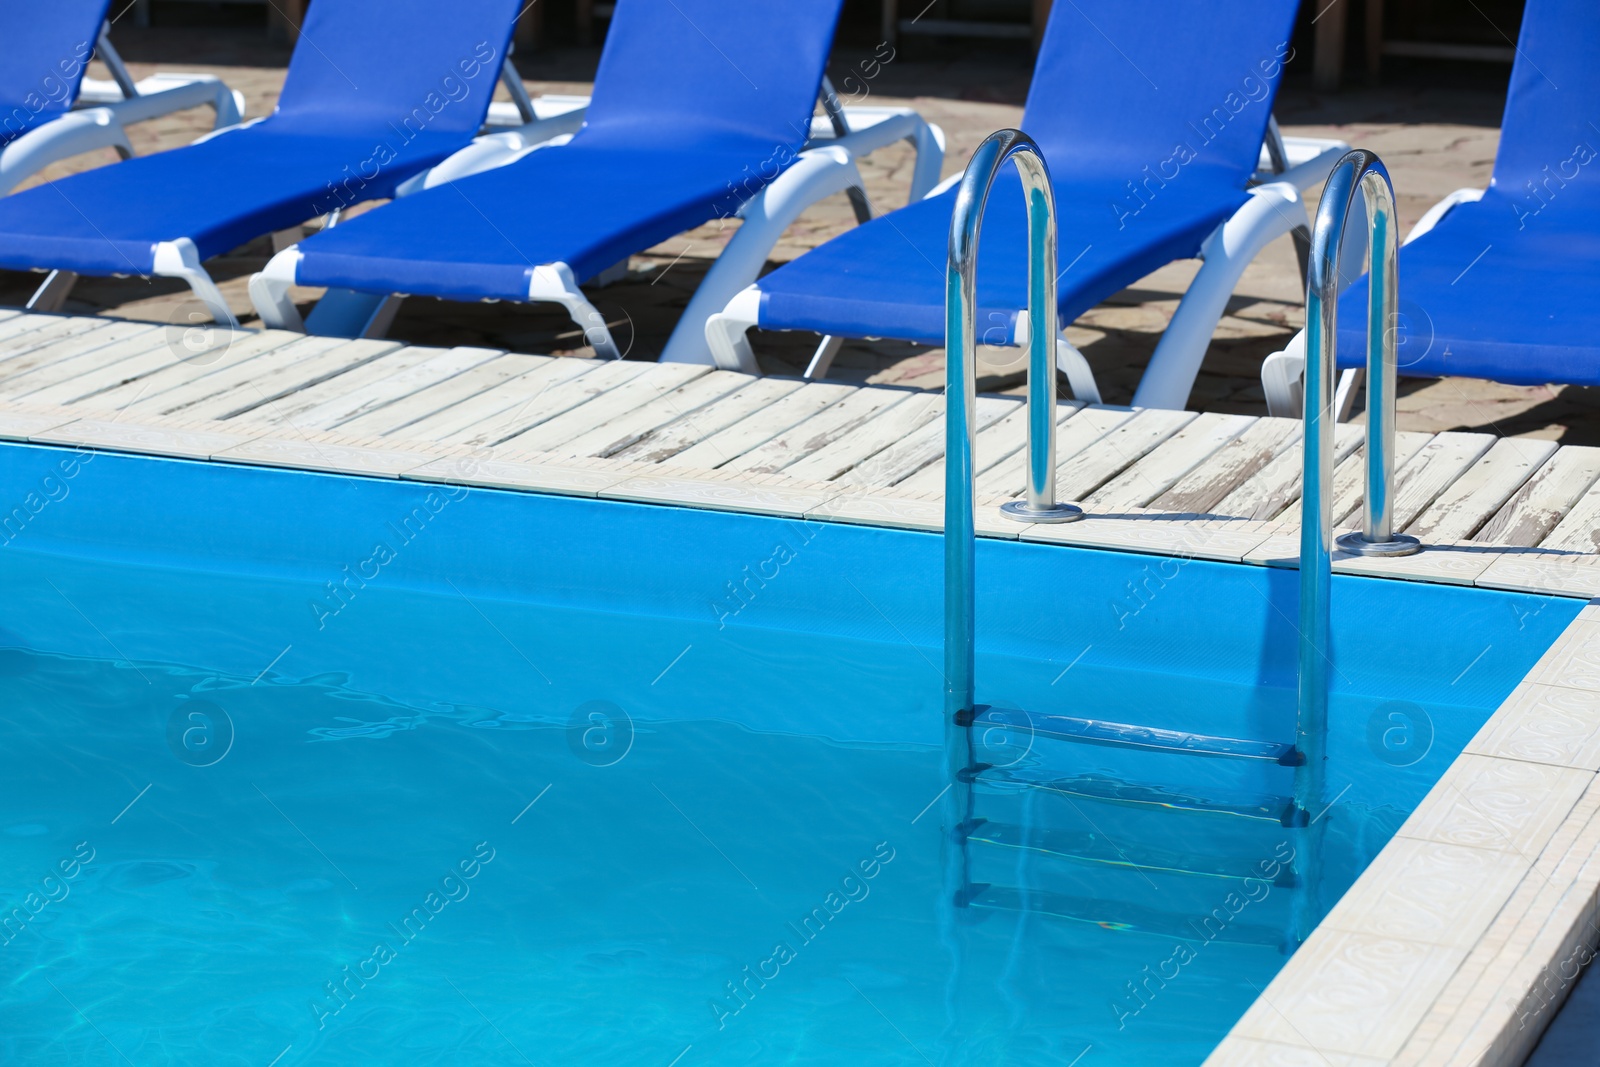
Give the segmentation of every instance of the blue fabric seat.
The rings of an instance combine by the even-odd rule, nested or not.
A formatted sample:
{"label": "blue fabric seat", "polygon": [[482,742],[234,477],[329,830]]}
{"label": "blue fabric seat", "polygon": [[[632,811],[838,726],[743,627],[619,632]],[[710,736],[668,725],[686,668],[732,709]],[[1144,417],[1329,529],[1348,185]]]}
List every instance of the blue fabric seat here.
{"label": "blue fabric seat", "polygon": [[[1195,256],[1205,238],[1245,203],[1280,78],[1297,0],[1250,0],[1226,8],[1180,0],[1080,0],[1055,5],[1044,37],[1021,126],[1040,145],[1052,174],[1059,214],[1060,313],[1063,323],[1171,259]],[[886,337],[928,343],[943,343],[946,251],[955,189],[866,223],[760,279],[759,327],[853,337]],[[980,243],[978,286],[980,341],[1012,344],[1019,312],[1026,302],[1026,230],[1019,182],[1009,170],[990,200]]]}
{"label": "blue fabric seat", "polygon": [[659,241],[719,217],[728,217],[796,159],[805,141],[839,12],[841,0],[791,0],[781,5],[750,4],[747,0],[676,0],[667,4],[622,0],[610,25],[584,127],[567,144],[539,149],[506,166],[444,184],[301,242],[295,276],[299,284],[380,293],[528,300],[534,268],[564,262],[580,281]]}
{"label": "blue fabric seat", "polygon": [[0,42],[4,42],[5,55],[0,64],[0,146],[71,110],[110,6],[110,0],[52,0],[48,3],[14,2],[0,5]]}
{"label": "blue fabric seat", "polygon": [[[1401,314],[1400,374],[1419,377],[1470,376],[1517,384],[1563,383],[1600,385],[1600,131],[1592,123],[1600,119],[1600,8],[1590,0],[1528,0],[1520,34],[1491,185],[1478,201],[1454,205],[1432,229],[1401,248],[1399,282]],[[1342,295],[1339,308],[1339,366],[1364,366],[1367,283],[1364,277]]]}
{"label": "blue fabric seat", "polygon": [[[797,329],[848,337],[886,337],[929,344],[944,344],[945,310],[943,303],[948,239],[956,190],[952,189],[844,233],[760,280],[762,328]],[[1246,194],[1223,174],[1193,174],[1170,186],[1138,215],[1136,241],[1107,208],[1104,186],[1054,177],[1058,211],[1061,320],[1068,322],[1140,277],[1174,259],[1193,255],[1202,240],[1244,202]],[[1019,305],[1026,303],[1026,225],[1020,181],[1010,168],[998,180],[987,211],[980,247],[978,285],[980,343],[1012,344]]]}
{"label": "blue fabric seat", "polygon": [[153,273],[158,244],[189,239],[203,260],[254,238],[359,201],[392,196],[397,185],[470,142],[482,125],[508,46],[520,0],[477,0],[464,6],[428,0],[333,0],[311,6],[275,112],[258,123],[229,129],[197,144],[73,176],[0,200],[0,265],[20,269],[49,267],[90,275]]}

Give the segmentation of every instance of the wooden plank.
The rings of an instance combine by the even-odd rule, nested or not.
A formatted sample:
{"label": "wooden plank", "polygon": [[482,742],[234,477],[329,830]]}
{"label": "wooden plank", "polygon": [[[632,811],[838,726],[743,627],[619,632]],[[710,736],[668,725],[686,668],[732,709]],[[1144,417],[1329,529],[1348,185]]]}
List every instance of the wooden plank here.
{"label": "wooden plank", "polygon": [[[1476,462],[1495,443],[1494,435],[1450,431],[1437,434],[1432,440],[1407,461],[1402,462],[1397,454],[1393,487],[1393,528],[1402,532],[1451,484]],[[1365,478],[1356,481],[1354,500],[1334,510],[1335,526],[1356,526],[1361,523]],[[1337,497],[1337,503],[1346,503]]]}
{"label": "wooden plank", "polygon": [[1144,456],[1196,418],[1197,413],[1144,408],[1065,461],[1057,465],[1057,496],[1062,501],[1079,500],[1141,460]]}
{"label": "wooden plank", "polygon": [[770,405],[756,410],[747,416],[672,456],[671,466],[715,469],[764,443],[858,391],[858,387],[828,382],[810,382],[785,395]]}
{"label": "wooden plank", "polygon": [[445,443],[475,446],[497,444],[543,422],[556,417],[648,371],[652,364],[619,360],[615,361],[598,361],[584,372],[536,392],[525,401],[441,440]]}
{"label": "wooden plank", "polygon": [[21,309],[0,309],[0,331],[7,328],[5,324],[9,323],[13,323],[29,314]]}
{"label": "wooden plank", "polygon": [[8,355],[18,355],[54,341],[101,328],[108,321],[103,318],[94,318],[89,315],[20,315],[0,324],[0,351]]}
{"label": "wooden plank", "polygon": [[144,417],[166,416],[186,419],[214,398],[228,397],[236,407],[255,401],[269,403],[398,349],[398,343],[387,341],[320,338],[308,338],[307,345],[281,349],[273,350],[244,365],[235,365],[146,396],[123,407],[124,411]]}
{"label": "wooden plank", "polygon": [[180,359],[166,342],[129,358],[115,362],[26,395],[28,403],[62,403],[111,410],[130,402],[154,388],[165,388],[164,383],[197,378],[223,367],[239,364],[272,351],[302,344],[311,344],[318,340],[286,331],[265,331],[241,337],[219,352]]}
{"label": "wooden plank", "polygon": [[[897,485],[934,462],[941,461],[945,451],[944,397],[933,393],[932,418],[923,426],[862,463],[857,464],[838,478],[841,484],[863,487],[883,487]],[[983,433],[1005,417],[1025,411],[1025,403],[1016,397],[980,395],[974,410],[974,421],[979,437],[979,460],[984,456]]]}
{"label": "wooden plank", "polygon": [[[1020,404],[979,431],[973,455],[973,475],[974,491],[980,500],[985,497],[984,477],[1006,478],[1004,474],[995,474],[995,470],[1020,451],[1027,436],[1027,404]],[[944,500],[944,438],[939,438],[939,456],[914,474],[894,484],[894,488],[911,493],[927,493]],[[1076,414],[1081,405],[1071,405],[1056,416],[1056,428]],[[1022,478],[1022,460],[1016,461],[1016,477]]]}
{"label": "wooden plank", "polygon": [[165,343],[165,332],[147,323],[117,322],[92,335],[66,339],[0,362],[0,395],[14,395],[40,388],[48,382],[62,380],[97,366]]}
{"label": "wooden plank", "polygon": [[678,363],[646,364],[647,369],[630,380],[595,395],[585,402],[510,439],[506,443],[517,449],[532,451],[566,451],[560,447],[570,440],[602,427],[710,372],[712,366]]}
{"label": "wooden plank", "polygon": [[[1072,459],[1113,430],[1135,416],[1135,410],[1126,408],[1101,408],[1083,407],[1064,411],[1057,422],[1056,438],[1058,471],[1061,464]],[[976,475],[975,494],[980,499],[995,497],[1019,497],[1024,493],[1027,475],[1026,430],[1026,413],[1024,409],[1002,421],[1008,422],[1015,418],[1016,448]],[[943,492],[943,472],[941,463],[939,493]],[[982,441],[980,436],[980,461]]]}
{"label": "wooden plank", "polygon": [[338,429],[341,433],[359,437],[384,435],[418,422],[451,406],[482,394],[495,392],[507,383],[556,358],[516,353],[501,353],[496,357],[446,380],[416,391],[392,403],[340,422]]}
{"label": "wooden plank", "polygon": [[1569,511],[1600,478],[1600,448],[1589,446],[1562,446],[1555,452],[1478,532],[1472,539],[1477,542],[1520,547],[1538,546]]}
{"label": "wooden plank", "polygon": [[[502,354],[500,350],[475,347],[460,347],[442,351],[424,348],[395,351],[317,385],[301,390],[273,405],[284,413],[285,421],[310,428],[329,429],[341,426],[349,420],[385,407],[432,385],[447,381],[463,372],[493,360]],[[217,414],[210,411],[196,411],[194,416],[228,419],[244,412]],[[408,367],[402,356],[409,358],[413,352],[420,353],[419,361]]]}
{"label": "wooden plank", "polygon": [[684,451],[739,423],[756,412],[765,410],[807,385],[804,380],[793,378],[758,378],[734,392],[642,436],[635,442],[611,455],[616,460],[655,463],[672,461]]}
{"label": "wooden plank", "polygon": [[1299,420],[1276,418],[1262,418],[1255,420],[1247,430],[1179,479],[1166,491],[1148,505],[1153,510],[1172,513],[1202,515],[1221,513],[1215,510],[1220,502],[1268,465],[1292,443],[1298,443],[1300,432]]}
{"label": "wooden plank", "polygon": [[1588,553],[1600,553],[1600,485],[1592,485],[1548,535],[1539,547],[1544,549]]}
{"label": "wooden plank", "polygon": [[858,389],[829,407],[728,462],[723,468],[729,471],[752,473],[776,473],[844,436],[860,426],[916,396],[911,390]]}
{"label": "wooden plank", "polygon": [[628,448],[657,430],[681,419],[697,421],[695,413],[700,409],[759,380],[754,376],[732,371],[714,370],[688,382],[618,418],[613,419],[562,444],[557,450],[565,455],[607,457]]}
{"label": "wooden plank", "polygon": [[[859,466],[868,472],[877,470],[876,457],[924,426],[938,422],[942,429],[943,397],[933,392],[912,395],[839,437],[804,455],[783,469],[786,476],[817,481],[830,481]],[[890,484],[879,475],[870,484],[886,485]]]}
{"label": "wooden plank", "polygon": [[[1365,472],[1365,447],[1355,451],[1336,464],[1333,488],[1333,501],[1331,512],[1336,527],[1360,507],[1364,498]],[[1400,479],[1407,476],[1407,467],[1435,438],[1435,434],[1402,431],[1396,433],[1394,462],[1396,471],[1394,491],[1398,494]],[[1285,519],[1298,519],[1298,509],[1291,507],[1283,514]],[[1364,428],[1362,440],[1364,446]]]}
{"label": "wooden plank", "polygon": [[1519,438],[1503,438],[1495,442],[1485,454],[1442,492],[1407,528],[1407,532],[1429,543],[1466,540],[1512,496],[1557,449],[1556,442]]}
{"label": "wooden plank", "polygon": [[67,318],[56,318],[12,339],[0,348],[4,355],[0,363],[0,370],[12,360],[68,340],[76,340],[85,345],[94,345],[93,336],[109,327],[113,320],[90,317],[71,317]]}
{"label": "wooden plank", "polygon": [[506,382],[495,390],[478,394],[388,432],[386,436],[408,441],[442,441],[459,434],[469,433],[473,427],[497,417],[508,416],[519,406],[526,406],[546,390],[597,368],[603,361],[577,357],[548,357],[548,361]]}
{"label": "wooden plank", "polygon": [[337,402],[348,394],[386,380],[449,351],[434,347],[408,346],[387,353],[381,358],[359,364],[334,377],[309,385],[268,404],[258,394],[251,391],[228,390],[195,405],[185,412],[186,417],[219,420],[235,420],[243,424],[265,424],[312,429],[326,429],[315,424],[315,419],[301,417],[324,403]]}
{"label": "wooden plank", "polygon": [[[1299,499],[1303,475],[1303,454],[1299,439],[1300,433],[1299,420],[1292,420],[1297,424],[1292,440],[1252,478],[1244,481],[1211,509],[1215,515],[1258,520],[1274,520],[1284,513]],[[1336,466],[1346,460],[1364,441],[1364,427],[1346,423],[1335,426],[1334,455]],[[1420,448],[1430,437],[1424,433],[1415,440],[1415,447]]]}
{"label": "wooden plank", "polygon": [[1180,479],[1250,428],[1257,420],[1256,416],[1210,413],[1202,413],[1126,470],[1085,498],[1084,506],[1094,513],[1101,514],[1143,507],[1172,487]]}

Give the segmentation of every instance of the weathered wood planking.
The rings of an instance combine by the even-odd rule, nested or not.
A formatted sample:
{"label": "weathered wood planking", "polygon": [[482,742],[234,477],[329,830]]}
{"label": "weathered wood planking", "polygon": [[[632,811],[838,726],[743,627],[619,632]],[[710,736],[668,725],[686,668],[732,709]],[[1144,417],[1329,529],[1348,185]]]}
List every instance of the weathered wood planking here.
{"label": "weathered wood planking", "polygon": [[[566,492],[931,529],[942,523],[944,399],[934,392],[747,375],[705,367],[521,355],[480,348],[432,349],[384,341],[311,337],[280,331],[189,334],[157,324],[0,310],[0,436],[187,457]],[[1061,403],[1056,416],[1058,497],[1083,501],[1095,522],[1031,535],[983,510],[1025,491],[1027,408],[1017,397],[985,397],[976,406],[975,482],[982,534],[1161,552],[1200,542],[1213,557],[1291,563],[1301,480],[1301,425],[1295,420]],[[1463,578],[1459,553],[1426,554],[1382,573],[1427,580],[1475,581],[1479,572],[1509,588],[1600,592],[1600,449],[1472,433],[1398,433],[1395,445],[1394,525],[1438,546],[1480,545],[1491,554]],[[1360,523],[1365,476],[1362,427],[1336,427],[1333,512],[1343,528]]]}

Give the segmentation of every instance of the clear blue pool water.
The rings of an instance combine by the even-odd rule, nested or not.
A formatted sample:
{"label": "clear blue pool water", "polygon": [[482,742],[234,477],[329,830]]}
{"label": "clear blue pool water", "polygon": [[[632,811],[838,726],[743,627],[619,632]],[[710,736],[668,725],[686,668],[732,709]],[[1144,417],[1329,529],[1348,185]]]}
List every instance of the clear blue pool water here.
{"label": "clear blue pool water", "polygon": [[[0,920],[0,1064],[154,1064],[1198,1064],[1279,967],[1296,887],[1276,874],[1300,839],[1249,806],[1288,792],[1287,769],[1068,745],[987,730],[972,871],[1002,907],[951,908],[942,867],[938,539],[911,533],[107,456],[60,469],[66,451],[0,448],[0,491],[29,513],[0,539]],[[1047,712],[1284,741],[1292,735],[1294,573],[1022,545],[982,545],[979,700]],[[1341,578],[1336,583],[1338,662],[1322,905],[1349,886],[1485,718],[1582,605],[1575,601]]]}

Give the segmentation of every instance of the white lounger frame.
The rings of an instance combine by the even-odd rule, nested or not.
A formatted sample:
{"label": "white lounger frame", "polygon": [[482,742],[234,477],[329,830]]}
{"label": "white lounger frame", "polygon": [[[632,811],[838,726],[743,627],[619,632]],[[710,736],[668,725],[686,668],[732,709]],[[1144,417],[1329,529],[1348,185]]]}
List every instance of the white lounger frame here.
{"label": "white lounger frame", "polygon": [[[1274,121],[1262,150],[1258,173],[1249,201],[1207,237],[1200,252],[1204,264],[1164,334],[1132,403],[1139,407],[1183,408],[1229,297],[1246,267],[1272,239],[1301,230],[1309,237],[1309,218],[1300,193],[1323,180],[1348,146],[1342,142],[1305,138],[1280,138]],[[705,338],[711,361],[721,368],[759,373],[747,331],[759,324],[760,292],[756,284],[735,294],[723,310],[706,319]],[[1100,394],[1087,360],[1065,337],[1064,331],[1057,337],[1057,361],[1077,400],[1100,402]],[[840,338],[824,337],[804,374],[807,378],[824,376],[842,342]],[[937,196],[960,179],[957,174],[928,193]],[[1273,147],[1277,149],[1284,169],[1272,168]],[[1027,339],[1020,330],[1013,344],[1026,345]]]}
{"label": "white lounger frame", "polygon": [[113,77],[110,81],[84,78],[72,112],[37,126],[0,149],[0,196],[9,193],[16,185],[52,163],[100,148],[113,148],[124,158],[134,155],[124,127],[192,107],[211,106],[215,113],[214,130],[238,124],[244,109],[244,97],[213,75],[158,73],[135,83],[108,37],[109,23],[97,39],[94,57],[104,63]]}
{"label": "white lounger frame", "polygon": [[[1302,416],[1305,354],[1305,333],[1302,329],[1283,350],[1272,354],[1263,361],[1261,378],[1270,416],[1298,418]],[[1432,230],[1456,205],[1480,201],[1486,190],[1465,187],[1454,191],[1429,209],[1402,241],[1403,246]],[[1356,388],[1363,372],[1358,368],[1348,368],[1341,373],[1336,394],[1336,410],[1338,421],[1345,421],[1353,406]],[[1341,267],[1342,273],[1353,279],[1365,271],[1365,243],[1363,237],[1356,257],[1347,256]],[[1365,235],[1365,226],[1353,219],[1347,227],[1351,240],[1346,243],[1354,244],[1357,233]]]}
{"label": "white lounger frame", "polygon": [[[742,224],[694,295],[663,351],[662,361],[705,362],[702,340],[708,318],[756,278],[779,237],[805,208],[832,194],[855,189],[864,203],[866,193],[854,159],[900,140],[908,141],[917,149],[910,194],[919,199],[937,182],[944,151],[944,133],[908,108],[868,107],[841,109],[849,132],[837,137],[829,117],[814,118],[809,143],[786,170],[737,211]],[[295,281],[302,253],[291,247],[279,253],[250,282],[251,299],[264,326],[336,336],[379,337],[387,331],[405,295],[331,290],[304,322],[288,294]],[[583,119],[582,98],[554,98],[549,116],[518,130],[488,134],[401,189],[406,193],[513,163],[533,150],[563,145]],[[560,303],[584,330],[586,340],[601,356],[621,357],[602,315],[589,302],[568,264],[551,262],[535,269],[526,301]],[[602,273],[604,281],[618,268]]]}

